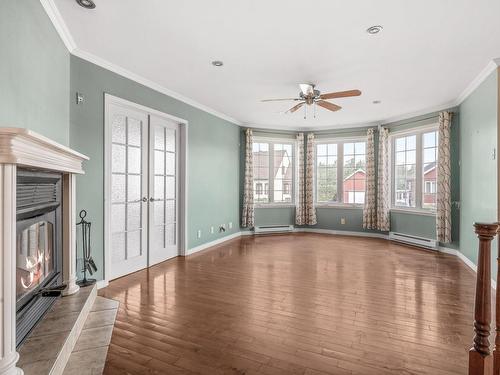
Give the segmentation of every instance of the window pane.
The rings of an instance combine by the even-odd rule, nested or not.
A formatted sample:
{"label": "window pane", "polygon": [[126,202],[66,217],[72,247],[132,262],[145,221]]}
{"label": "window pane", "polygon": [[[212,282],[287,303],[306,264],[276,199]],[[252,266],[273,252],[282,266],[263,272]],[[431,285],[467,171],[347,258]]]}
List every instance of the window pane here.
{"label": "window pane", "polygon": [[349,204],[364,204],[366,172],[366,157],[365,153],[366,146],[366,142],[357,142],[353,144],[349,143],[344,144],[344,158],[343,181],[343,202]]}
{"label": "window pane", "polygon": [[416,148],[416,135],[406,136],[406,149],[409,150],[415,150]]}
{"label": "window pane", "polygon": [[316,200],[319,202],[334,202],[338,201],[337,192],[337,168],[338,164],[337,153],[337,144],[331,143],[327,144],[317,145],[317,158],[316,163],[317,167],[316,172]]}
{"label": "window pane", "polygon": [[416,177],[416,167],[417,163],[416,156],[416,134],[395,139],[395,150],[396,148],[394,166],[394,202],[395,206],[410,207],[416,207],[416,186],[417,182]]}
{"label": "window pane", "polygon": [[430,132],[428,133],[424,133],[423,138],[423,147],[425,148],[436,147],[437,145],[436,140],[437,132]]}
{"label": "window pane", "polygon": [[269,202],[269,193],[263,189],[256,187],[260,186],[264,186],[269,184],[269,165],[270,161],[269,156],[269,145],[266,143],[257,143],[259,142],[253,144],[253,158],[254,190],[254,201],[257,203],[265,203]]}
{"label": "window pane", "polygon": [[317,147],[317,155],[320,156],[326,156],[327,154],[327,145],[325,144],[318,144]]}
{"label": "window pane", "polygon": [[274,144],[274,153],[273,180],[274,187],[273,198],[273,202],[279,203],[292,201],[292,193],[284,194],[286,181],[291,184],[293,173],[293,163],[292,144]]}

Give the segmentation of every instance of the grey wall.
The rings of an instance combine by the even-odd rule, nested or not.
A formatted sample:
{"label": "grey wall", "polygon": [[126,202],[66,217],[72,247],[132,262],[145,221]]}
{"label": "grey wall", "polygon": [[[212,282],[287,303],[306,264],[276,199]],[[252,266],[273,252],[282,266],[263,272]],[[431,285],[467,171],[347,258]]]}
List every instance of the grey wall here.
{"label": "grey wall", "polygon": [[[478,239],[473,230],[472,223],[477,222],[496,222],[498,217],[497,206],[498,179],[497,172],[497,160],[493,156],[497,146],[498,106],[498,74],[496,70],[460,105],[460,122],[461,176],[460,193],[462,198],[461,202],[460,233],[460,251],[468,258],[477,264]],[[493,274],[496,279],[496,266],[494,260],[496,256],[495,249],[492,253]],[[494,243],[493,249],[497,248]]]}
{"label": "grey wall", "polygon": [[28,128],[65,145],[69,144],[69,86],[70,64],[68,52],[38,0],[25,0],[20,1],[6,0],[0,1],[0,127],[19,127]]}
{"label": "grey wall", "polygon": [[[78,209],[86,209],[93,224],[93,255],[101,269],[97,277],[102,278],[103,253],[104,187],[104,93],[108,93],[181,118],[188,121],[188,244],[189,248],[226,236],[239,230],[239,153],[240,127],[120,76],[77,57],[71,55],[71,98],[77,91],[84,94],[85,102],[81,106],[71,101],[71,147],[87,155],[91,158],[85,165],[86,175],[78,178],[77,183]],[[217,229],[220,224],[233,222],[233,229],[229,229],[223,234],[218,234]],[[216,233],[209,234],[211,225],[215,227]],[[202,237],[197,239],[197,230],[202,230]]]}

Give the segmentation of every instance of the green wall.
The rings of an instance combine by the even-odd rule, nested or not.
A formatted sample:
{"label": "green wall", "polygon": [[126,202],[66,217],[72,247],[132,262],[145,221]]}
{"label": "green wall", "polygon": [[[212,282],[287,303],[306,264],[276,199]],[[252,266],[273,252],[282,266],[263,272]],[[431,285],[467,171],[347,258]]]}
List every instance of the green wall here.
{"label": "green wall", "polygon": [[[498,188],[497,171],[497,160],[493,156],[497,148],[498,104],[498,74],[495,70],[460,106],[460,119],[461,179],[460,192],[462,199],[461,203],[460,232],[460,251],[477,265],[478,240],[472,226],[474,222],[497,222],[497,192]],[[492,254],[493,274],[496,279],[496,246],[494,243]]]}
{"label": "green wall", "polygon": [[[75,101],[71,101],[71,147],[89,156],[91,161],[85,163],[86,175],[77,179],[77,199],[78,209],[86,209],[93,224],[93,255],[100,267],[98,278],[102,278],[103,253],[104,187],[104,93],[108,93],[189,121],[188,132],[188,247],[191,248],[217,239],[239,231],[239,181],[240,127],[236,125],[188,105],[79,58],[71,55],[71,98],[77,92],[84,94],[85,100],[83,104],[77,105]],[[220,224],[233,222],[233,228],[221,234],[216,231]],[[215,226],[216,233],[210,234],[210,226]],[[202,230],[202,237],[197,239],[197,230]]]}
{"label": "green wall", "polygon": [[1,0],[0,6],[0,127],[17,127],[28,128],[65,145],[69,144],[69,89],[70,67],[69,54],[40,3],[38,0]]}

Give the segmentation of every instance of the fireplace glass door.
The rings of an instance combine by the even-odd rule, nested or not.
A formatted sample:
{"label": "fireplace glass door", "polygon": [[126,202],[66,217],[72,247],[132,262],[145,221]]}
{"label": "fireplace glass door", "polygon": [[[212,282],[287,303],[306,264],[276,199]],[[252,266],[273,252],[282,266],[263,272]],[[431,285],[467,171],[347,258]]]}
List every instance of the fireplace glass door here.
{"label": "fireplace glass door", "polygon": [[54,270],[54,242],[53,235],[54,231],[53,224],[47,221],[39,221],[17,233],[16,272],[16,300],[19,300],[30,293],[45,281],[48,277],[52,275]]}

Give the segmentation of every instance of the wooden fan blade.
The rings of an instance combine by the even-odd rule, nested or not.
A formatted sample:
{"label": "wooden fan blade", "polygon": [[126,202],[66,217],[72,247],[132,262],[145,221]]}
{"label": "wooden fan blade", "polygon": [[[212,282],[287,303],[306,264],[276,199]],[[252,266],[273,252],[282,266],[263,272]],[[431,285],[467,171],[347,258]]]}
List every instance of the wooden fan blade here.
{"label": "wooden fan blade", "polygon": [[288,112],[292,113],[296,111],[300,108],[306,103],[304,102],[302,102],[298,104],[291,108],[286,112]]}
{"label": "wooden fan blade", "polygon": [[316,104],[322,107],[331,111],[337,111],[343,108],[335,104],[322,100],[319,101],[317,101]]}
{"label": "wooden fan blade", "polygon": [[261,102],[265,102],[282,101],[297,101],[302,99],[296,98],[278,98],[276,99],[267,99],[261,100]]}
{"label": "wooden fan blade", "polygon": [[327,99],[340,98],[347,97],[360,96],[362,91],[358,90],[347,90],[349,91],[345,91],[328,93],[320,95],[321,100],[322,99]]}

